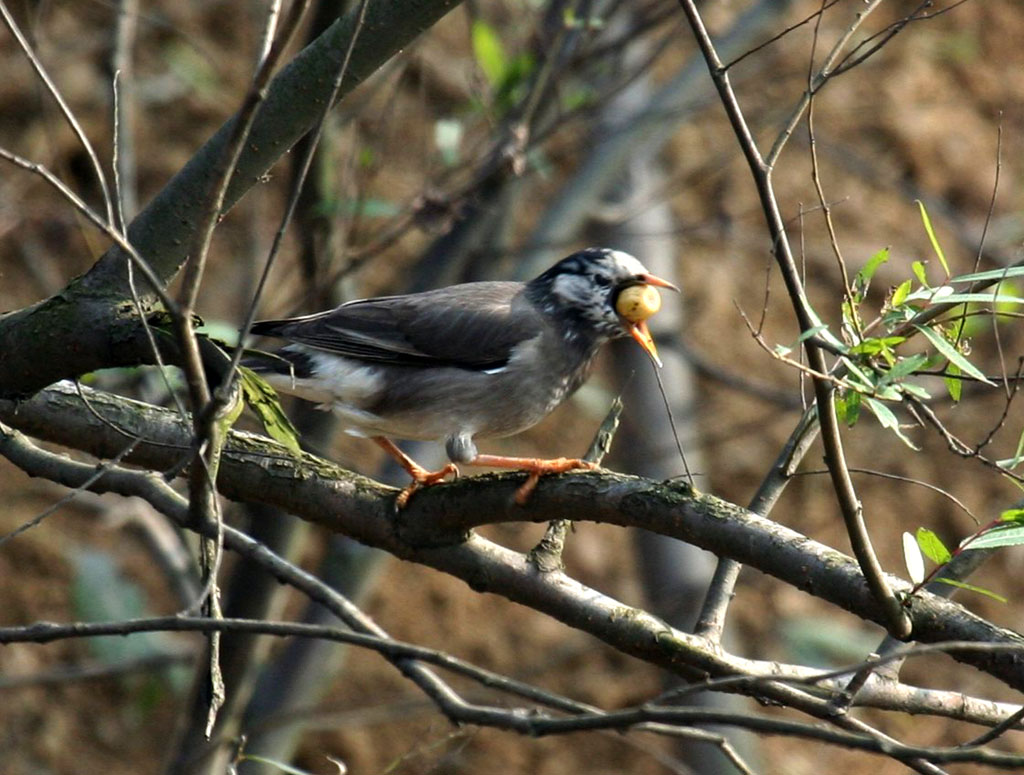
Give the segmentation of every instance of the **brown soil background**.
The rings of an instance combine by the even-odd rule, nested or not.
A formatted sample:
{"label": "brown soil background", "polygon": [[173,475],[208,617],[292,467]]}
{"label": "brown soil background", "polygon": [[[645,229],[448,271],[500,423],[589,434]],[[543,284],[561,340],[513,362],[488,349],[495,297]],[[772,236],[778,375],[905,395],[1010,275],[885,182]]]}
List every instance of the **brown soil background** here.
{"label": "brown soil background", "polygon": [[[1000,184],[987,236],[986,261],[1016,257],[1022,234],[1020,179],[1024,169],[1024,10],[1016,0],[971,1],[908,28],[869,62],[833,82],[818,99],[815,116],[823,181],[845,257],[854,271],[881,246],[891,245],[893,260],[878,273],[871,302],[878,306],[886,287],[910,276],[910,261],[933,257],[913,199],[926,200],[955,273],[971,271],[993,192],[999,126],[1002,130]],[[775,272],[750,180],[719,106],[712,105],[681,128],[663,154],[670,200],[680,224],[678,273],[689,309],[684,338],[720,369],[798,394],[797,376],[766,357],[744,329],[736,305],[756,318],[769,285],[768,340],[792,345],[797,331]],[[325,755],[337,756],[355,773],[660,773],[666,743],[646,736],[591,735],[533,741],[490,730],[453,730],[397,673],[372,654],[352,652],[304,745],[301,765],[315,772],[335,772]],[[366,607],[396,637],[435,647],[608,709],[635,703],[659,691],[659,673],[561,625],[419,566],[389,561]],[[146,202],[223,120],[244,92],[260,16],[247,3],[145,3],[138,50],[141,102],[137,128],[141,201]],[[0,773],[137,773],[158,771],[184,698],[135,677],[0,688]],[[342,132],[339,155],[367,147],[384,163],[351,183],[371,196],[403,204],[421,193],[438,166],[429,141],[433,120],[458,112],[482,83],[468,46],[466,9],[459,8],[405,53],[408,77],[390,76],[389,99],[370,98],[358,121]],[[0,549],[0,626],[76,619],[73,555],[84,546],[109,554],[125,579],[140,587],[147,613],[172,613],[173,601],[142,544],[122,523],[137,504],[81,496]],[[0,170],[0,309],[12,310],[53,294],[106,248],[104,241],[38,179],[5,165]],[[50,2],[17,9],[42,58],[106,162],[111,136],[106,49],[114,12],[101,3]],[[703,376],[699,426],[714,494],[746,504],[798,415]],[[1016,489],[975,463],[955,457],[930,431],[910,431],[921,452],[910,451],[866,417],[848,435],[850,463],[939,484],[986,521],[1020,497]],[[47,166],[97,202],[82,152],[6,32],[0,40],[0,144]],[[832,643],[863,636],[870,645],[878,631],[753,571],[745,573],[732,619],[750,657],[794,659],[795,632],[832,632]],[[283,166],[226,218],[217,235],[200,311],[209,319],[235,324],[276,225],[288,176]],[[861,476],[856,479],[873,536],[887,569],[902,574],[900,534],[923,524],[953,543],[972,530],[972,521],[946,497],[922,487]],[[811,298],[824,319],[836,324],[841,286],[814,195],[803,127],[778,166],[776,182],[783,211],[804,250]],[[740,65],[733,75],[759,141],[766,148],[802,90],[811,38],[810,24]],[[628,603],[643,605],[630,537],[619,530],[583,524],[571,540],[566,567],[580,580]],[[833,496],[821,476],[796,480],[772,516],[782,522],[848,552]],[[781,739],[764,739],[763,772],[818,773],[826,756],[832,773],[905,771],[894,762]],[[53,504],[63,491],[0,462],[0,533],[12,530]],[[70,641],[43,646],[20,644],[0,648],[0,679],[42,674],[92,659],[86,644]],[[962,601],[1003,626],[1020,627],[1019,551],[1007,551],[983,569],[976,581],[1011,598],[1005,606],[976,595]],[[418,231],[360,271],[348,290],[365,296],[401,286],[404,270],[432,236]],[[906,680],[1014,701],[1013,693],[978,674],[938,658],[908,666]],[[537,428],[501,447],[523,454],[570,454],[560,445],[587,443],[571,405]],[[996,394],[942,412],[954,431],[975,442],[995,423],[1005,402]],[[920,744],[954,744],[975,732],[923,718],[890,717],[883,728],[899,737]],[[267,315],[293,311],[299,294],[289,244],[263,308]],[[555,138],[553,178],[538,185],[537,203],[571,166],[586,137],[579,125]],[[479,10],[505,35],[510,50],[523,41],[514,24],[524,9],[508,4]],[[1016,405],[992,445],[991,457],[1010,457],[1023,422]],[[663,78],[692,52],[692,37],[679,28],[676,43],[655,70]],[[855,3],[842,1],[821,27],[822,49],[834,42]],[[532,544],[540,529],[527,526],[489,531],[496,540],[521,548]],[[1023,348],[1018,325],[1000,326],[1002,350],[1012,369]],[[1000,364],[988,329],[976,336],[975,357],[992,373]],[[881,8],[868,27],[876,31],[913,9],[896,1]],[[708,7],[713,28],[724,29],[743,5]],[[798,2],[786,19],[796,23],[817,6]],[[369,240],[382,223],[369,219],[354,236]],[[521,215],[524,236],[537,215],[532,204]],[[1024,750],[1012,735],[1001,744]],[[820,468],[820,450],[805,465]]]}

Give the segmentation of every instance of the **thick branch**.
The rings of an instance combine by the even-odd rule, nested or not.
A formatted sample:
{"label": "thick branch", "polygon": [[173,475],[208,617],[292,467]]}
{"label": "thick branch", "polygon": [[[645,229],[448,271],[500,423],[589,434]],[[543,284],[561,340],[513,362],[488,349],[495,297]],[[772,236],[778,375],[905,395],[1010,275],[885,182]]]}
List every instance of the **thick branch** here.
{"label": "thick branch", "polygon": [[[307,454],[297,461],[281,446],[253,434],[233,433],[226,446],[218,486],[230,498],[271,504],[403,558],[425,564],[462,578],[474,589],[494,592],[544,612],[607,642],[619,650],[692,676],[733,674],[728,659],[707,653],[703,640],[679,633],[648,615],[600,595],[560,573],[542,574],[524,557],[470,535],[476,524],[510,521],[544,522],[563,517],[644,528],[693,543],[720,555],[732,557],[866,619],[883,623],[883,614],[853,559],[772,521],[711,496],[693,494],[683,487],[608,473],[574,474],[545,478],[526,507],[515,506],[513,495],[522,477],[517,474],[481,476],[431,488],[414,497],[407,509],[396,515],[393,505],[395,491]],[[110,458],[122,451],[128,437],[114,430],[109,423],[145,438],[127,460],[160,470],[172,467],[188,449],[190,431],[173,412],[91,391],[90,402],[108,422],[82,410],[81,400],[70,387],[56,386],[19,406],[0,401],[0,418],[33,435]],[[1024,640],[1014,632],[999,628],[953,603],[924,593],[914,598],[908,609],[917,641],[927,642],[959,640],[1024,646]],[[959,652],[954,657],[996,676],[1015,688],[1024,688],[1024,653],[983,654]],[[900,579],[888,579],[895,589],[905,594],[911,587]]]}
{"label": "thick branch", "polygon": [[[144,340],[137,335],[138,320],[131,307],[123,301],[129,297],[124,253],[113,247],[87,272],[54,297],[0,319],[0,397],[26,396],[56,381],[105,367],[146,361],[149,356]],[[255,120],[225,197],[224,210],[230,209],[317,121],[333,88],[333,81],[356,24],[356,13],[340,19],[296,57],[269,85],[266,98]],[[129,240],[164,282],[170,281],[184,262],[212,180],[235,125],[232,118],[208,141],[129,226]],[[422,32],[458,4],[458,0],[395,0],[370,3],[338,95],[343,97]]]}

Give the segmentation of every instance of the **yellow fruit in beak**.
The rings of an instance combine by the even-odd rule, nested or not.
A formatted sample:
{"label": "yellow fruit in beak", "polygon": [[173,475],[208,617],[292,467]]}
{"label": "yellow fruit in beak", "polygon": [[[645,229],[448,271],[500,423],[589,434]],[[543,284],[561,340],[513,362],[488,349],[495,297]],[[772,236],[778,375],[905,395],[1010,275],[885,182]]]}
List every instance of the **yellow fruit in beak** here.
{"label": "yellow fruit in beak", "polygon": [[616,310],[619,315],[631,323],[639,323],[647,320],[660,309],[662,302],[661,296],[654,286],[643,284],[628,287],[621,291],[616,302]]}
{"label": "yellow fruit in beak", "polygon": [[660,294],[654,286],[646,284],[638,284],[623,289],[616,300],[615,310],[624,321],[626,329],[629,333],[643,348],[658,366],[662,365],[646,322],[654,314],[660,309],[662,301]]}

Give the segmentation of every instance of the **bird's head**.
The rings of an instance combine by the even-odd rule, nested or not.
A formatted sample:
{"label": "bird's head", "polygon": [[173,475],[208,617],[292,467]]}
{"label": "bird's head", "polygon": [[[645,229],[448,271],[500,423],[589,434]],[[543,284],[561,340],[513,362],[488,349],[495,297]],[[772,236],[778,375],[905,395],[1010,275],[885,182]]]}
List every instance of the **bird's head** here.
{"label": "bird's head", "polygon": [[675,285],[653,275],[633,256],[620,251],[602,248],[589,248],[567,256],[527,285],[528,297],[545,312],[564,323],[567,339],[584,335],[600,341],[630,335],[637,341],[657,364],[661,365],[646,321],[660,306],[660,296],[653,286],[679,291]]}

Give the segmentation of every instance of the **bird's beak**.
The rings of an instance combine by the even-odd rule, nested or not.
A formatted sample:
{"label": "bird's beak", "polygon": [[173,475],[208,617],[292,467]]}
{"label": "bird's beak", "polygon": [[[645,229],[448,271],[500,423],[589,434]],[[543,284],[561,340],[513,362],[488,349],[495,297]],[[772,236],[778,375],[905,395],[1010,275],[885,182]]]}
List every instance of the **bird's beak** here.
{"label": "bird's beak", "polygon": [[680,288],[674,284],[668,281],[653,275],[647,274],[642,274],[637,276],[640,281],[646,284],[668,289],[678,293],[680,292]]}
{"label": "bird's beak", "polygon": [[663,365],[658,355],[656,347],[645,320],[635,323],[631,322],[627,323],[627,329],[629,333],[635,340],[647,353],[653,361],[660,369]]}
{"label": "bird's beak", "polygon": [[[626,321],[627,330],[634,339],[647,353],[658,367],[662,367],[663,365],[658,355],[656,347],[645,320],[634,322]],[[671,282],[650,274],[642,274],[637,277],[642,283],[679,292],[679,288]]]}

